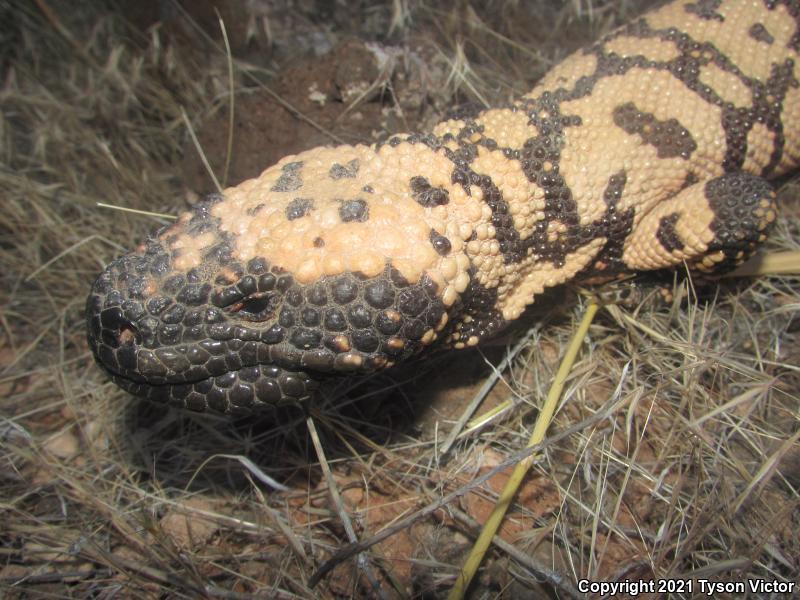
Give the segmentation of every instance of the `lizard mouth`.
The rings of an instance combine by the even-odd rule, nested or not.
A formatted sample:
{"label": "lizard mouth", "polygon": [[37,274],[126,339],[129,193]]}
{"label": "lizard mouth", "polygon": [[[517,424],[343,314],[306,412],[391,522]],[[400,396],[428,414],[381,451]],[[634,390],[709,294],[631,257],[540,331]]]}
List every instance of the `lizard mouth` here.
{"label": "lizard mouth", "polygon": [[199,411],[209,410],[229,414],[248,414],[273,407],[301,404],[309,400],[320,384],[303,372],[293,372],[272,365],[245,367],[237,371],[230,371],[219,377],[212,377],[193,382],[174,384],[153,384],[134,380],[107,370],[114,383],[129,393],[155,402],[181,405],[190,410]]}
{"label": "lizard mouth", "polygon": [[[191,410],[201,411],[210,410],[225,413],[248,413],[269,407],[302,403],[311,398],[318,387],[318,382],[304,371],[293,370],[274,364],[250,364],[243,359],[241,349],[246,343],[239,340],[204,340],[204,348],[213,349],[221,360],[191,365],[209,354],[207,350],[200,352],[186,344],[150,350],[141,346],[143,336],[135,324],[125,318],[121,309],[111,311],[99,332],[89,330],[89,344],[97,361],[117,385],[128,392],[152,401],[182,405]],[[252,358],[257,359],[258,350]]]}

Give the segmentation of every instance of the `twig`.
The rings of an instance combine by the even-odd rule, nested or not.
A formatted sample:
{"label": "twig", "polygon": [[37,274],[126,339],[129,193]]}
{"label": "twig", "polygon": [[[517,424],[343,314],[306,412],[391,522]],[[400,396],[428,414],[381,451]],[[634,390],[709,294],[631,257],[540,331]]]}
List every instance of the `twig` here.
{"label": "twig", "polygon": [[[358,544],[358,539],[349,516],[346,511],[328,463],[314,423],[313,417],[309,416],[306,422],[313,444],[328,486],[328,490],[351,545]],[[374,592],[381,598],[385,596],[369,564],[368,557],[360,552],[357,561],[360,568],[370,582]],[[314,583],[310,583],[310,587],[314,587]]]}
{"label": "twig", "polygon": [[94,203],[97,207],[113,209],[115,210],[132,213],[140,215],[156,217],[156,218],[170,220],[176,220],[178,216],[156,212],[147,211],[109,204],[100,202]]}
{"label": "twig", "polygon": [[233,146],[235,115],[234,71],[234,68],[231,49],[224,21],[217,7],[214,7],[224,43],[227,62],[228,74],[229,96],[228,133],[226,149],[226,155],[222,179],[223,186],[227,186],[228,179],[233,150]]}
{"label": "twig", "polygon": [[113,573],[113,570],[108,568],[91,568],[91,569],[67,571],[53,571],[41,573],[34,573],[27,575],[0,578],[0,584],[7,586],[19,586],[23,584],[30,585],[53,583],[74,583],[98,577],[107,577]]}
{"label": "twig", "polygon": [[193,144],[204,166],[216,189],[220,193],[222,193],[223,189],[212,168],[198,139],[187,114],[184,108],[181,106],[181,114]]}

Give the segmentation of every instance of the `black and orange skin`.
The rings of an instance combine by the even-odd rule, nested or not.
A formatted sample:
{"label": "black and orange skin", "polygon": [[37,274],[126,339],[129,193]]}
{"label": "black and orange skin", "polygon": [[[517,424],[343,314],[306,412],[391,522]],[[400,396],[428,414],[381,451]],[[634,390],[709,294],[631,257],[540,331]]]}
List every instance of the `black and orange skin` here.
{"label": "black and orange skin", "polygon": [[320,380],[384,369],[435,346],[461,348],[474,345],[512,322],[546,287],[684,265],[700,273],[719,273],[743,262],[765,238],[776,216],[770,180],[800,165],[800,88],[797,62],[800,49],[800,1],[681,1],[647,14],[561,62],[528,94],[510,105],[447,119],[430,133],[399,135],[380,145],[318,148],[284,159],[258,177],[205,200],[132,253],[115,260],[97,280],[87,302],[88,341],[98,361],[118,384],[132,393],[201,410],[241,412],[313,398]]}

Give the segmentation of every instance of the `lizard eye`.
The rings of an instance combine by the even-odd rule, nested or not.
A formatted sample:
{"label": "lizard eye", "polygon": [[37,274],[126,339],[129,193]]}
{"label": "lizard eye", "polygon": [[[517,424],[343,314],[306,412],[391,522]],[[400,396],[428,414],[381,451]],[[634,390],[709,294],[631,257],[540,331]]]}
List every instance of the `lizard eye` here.
{"label": "lizard eye", "polygon": [[261,292],[252,294],[231,305],[226,309],[229,313],[233,313],[246,320],[253,321],[264,321],[270,318],[275,312],[280,302],[280,295],[268,292]]}

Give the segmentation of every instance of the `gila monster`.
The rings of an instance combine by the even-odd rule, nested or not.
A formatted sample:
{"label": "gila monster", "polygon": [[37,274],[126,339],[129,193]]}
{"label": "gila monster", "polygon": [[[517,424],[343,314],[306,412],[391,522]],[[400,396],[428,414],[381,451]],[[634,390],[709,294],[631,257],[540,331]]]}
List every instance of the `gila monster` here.
{"label": "gila monster", "polygon": [[681,0],[648,13],[559,63],[530,92],[509,105],[444,120],[429,133],[400,134],[375,145],[320,147],[285,158],[255,178],[206,198],[132,252],[112,262],[96,281],[87,302],[88,341],[97,360],[117,384],[135,394],[195,409],[239,413],[312,398],[321,380],[379,371],[436,347],[466,348],[499,331],[547,288],[572,280],[589,281],[682,265],[697,273],[717,273],[743,262],[765,238],[776,216],[771,179],[796,168],[800,159],[800,93],[796,63],[800,49],[800,0]]}

